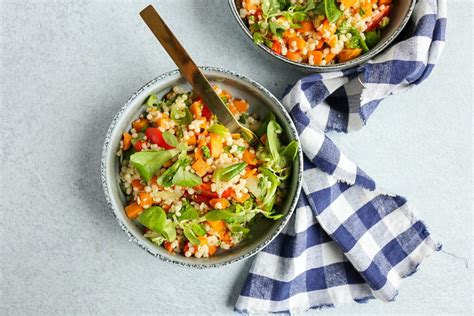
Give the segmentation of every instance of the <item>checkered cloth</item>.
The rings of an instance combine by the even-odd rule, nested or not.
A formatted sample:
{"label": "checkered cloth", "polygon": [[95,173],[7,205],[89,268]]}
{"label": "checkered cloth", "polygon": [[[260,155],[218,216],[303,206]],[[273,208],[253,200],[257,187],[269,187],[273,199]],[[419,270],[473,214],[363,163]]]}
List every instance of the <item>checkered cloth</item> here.
{"label": "checkered cloth", "polygon": [[438,59],[443,47],[446,22],[446,0],[419,0],[407,29],[410,35],[397,43],[369,62],[355,69],[340,72],[312,75],[299,80],[285,95],[283,103],[289,111],[298,130],[305,156],[304,161],[303,193],[293,217],[283,232],[268,246],[256,256],[236,304],[236,310],[242,312],[299,312],[325,306],[335,306],[350,302],[364,302],[373,297],[386,301],[394,300],[401,279],[415,272],[422,259],[441,248],[430,236],[424,224],[414,217],[404,197],[389,195],[379,189],[374,181],[343,154],[324,132],[333,130],[347,132],[362,127],[383,98],[410,88],[427,78]]}

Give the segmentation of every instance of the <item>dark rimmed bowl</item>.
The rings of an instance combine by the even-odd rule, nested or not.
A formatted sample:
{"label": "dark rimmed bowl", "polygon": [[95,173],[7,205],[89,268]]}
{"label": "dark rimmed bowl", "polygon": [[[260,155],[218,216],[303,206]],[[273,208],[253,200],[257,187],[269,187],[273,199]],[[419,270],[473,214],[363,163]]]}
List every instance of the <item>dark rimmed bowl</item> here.
{"label": "dark rimmed bowl", "polygon": [[368,52],[356,58],[346,62],[323,66],[316,66],[292,61],[281,55],[277,54],[265,45],[261,44],[255,44],[251,33],[243,20],[240,16],[239,11],[241,7],[241,0],[228,0],[233,15],[240,27],[251,41],[253,45],[257,45],[261,49],[274,58],[284,62],[301,70],[313,72],[325,72],[338,71],[354,67],[363,63],[373,58],[384,50],[402,31],[408,22],[413,12],[416,0],[394,0],[394,6],[390,15],[390,23],[386,28],[381,31],[381,38],[378,44]]}
{"label": "dark rimmed bowl", "polygon": [[[280,210],[284,215],[281,219],[274,221],[263,219],[256,222],[251,228],[253,238],[245,241],[228,251],[217,254],[210,258],[187,258],[179,254],[171,254],[163,248],[154,244],[144,237],[141,228],[126,216],[124,209],[125,198],[119,186],[119,162],[116,154],[118,150],[122,132],[127,131],[130,127],[131,122],[139,116],[144,110],[143,101],[152,93],[156,93],[159,98],[164,96],[173,86],[180,86],[187,90],[192,90],[177,70],[176,70],[162,75],[151,81],[138,90],[119,111],[114,118],[107,133],[103,149],[101,165],[101,174],[103,187],[108,205],[117,219],[122,229],[130,238],[134,242],[151,254],[165,261],[187,267],[198,268],[219,267],[248,258],[261,250],[273,240],[282,230],[290,218],[296,206],[301,189],[303,159],[301,148],[299,150],[298,157],[293,166],[288,195]],[[299,140],[296,129],[287,112],[278,100],[267,90],[251,79],[230,71],[209,67],[200,67],[211,83],[219,85],[236,97],[247,99],[251,105],[249,111],[257,114],[263,118],[269,110],[274,113],[283,130],[284,141]]]}

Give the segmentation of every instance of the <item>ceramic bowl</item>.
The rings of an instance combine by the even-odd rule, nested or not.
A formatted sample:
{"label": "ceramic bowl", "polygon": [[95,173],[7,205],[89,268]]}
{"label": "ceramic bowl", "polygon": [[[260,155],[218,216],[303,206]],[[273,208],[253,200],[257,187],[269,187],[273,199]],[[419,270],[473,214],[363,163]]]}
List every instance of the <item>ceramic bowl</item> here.
{"label": "ceramic bowl", "polygon": [[[277,221],[262,219],[255,222],[251,228],[253,237],[243,242],[231,250],[219,253],[210,258],[188,258],[181,255],[170,253],[163,248],[152,243],[147,239],[143,237],[143,228],[127,217],[124,210],[125,197],[119,186],[119,162],[116,152],[118,151],[122,133],[130,128],[131,122],[137,118],[144,110],[143,102],[152,93],[156,93],[159,98],[164,96],[173,86],[180,86],[188,91],[192,88],[176,70],[157,77],[138,90],[119,111],[114,118],[107,133],[103,149],[101,168],[102,183],[107,202],[123,231],[129,236],[132,241],[151,254],[165,261],[183,266],[196,268],[217,267],[229,264],[252,256],[269,244],[282,230],[295,209],[301,188],[302,170],[302,155],[301,148],[293,167],[288,196],[278,211],[285,215]],[[256,113],[263,118],[269,110],[273,112],[284,131],[284,141],[298,140],[297,131],[287,112],[281,104],[270,92],[254,81],[236,73],[216,68],[202,67],[202,70],[211,83],[220,85],[222,89],[229,91],[232,95],[249,100],[251,113]]]}
{"label": "ceramic bowl", "polygon": [[363,63],[373,58],[384,50],[388,45],[394,41],[404,28],[408,22],[414,9],[416,0],[393,0],[393,8],[390,14],[390,23],[386,28],[381,31],[381,38],[377,45],[368,52],[356,58],[346,62],[323,66],[310,65],[308,64],[292,61],[281,55],[277,54],[265,45],[261,44],[255,44],[251,33],[244,21],[240,16],[239,11],[241,7],[241,0],[228,0],[233,15],[236,20],[248,39],[262,50],[268,55],[281,61],[287,64],[298,68],[301,70],[313,72],[325,72],[338,71],[354,67]]}

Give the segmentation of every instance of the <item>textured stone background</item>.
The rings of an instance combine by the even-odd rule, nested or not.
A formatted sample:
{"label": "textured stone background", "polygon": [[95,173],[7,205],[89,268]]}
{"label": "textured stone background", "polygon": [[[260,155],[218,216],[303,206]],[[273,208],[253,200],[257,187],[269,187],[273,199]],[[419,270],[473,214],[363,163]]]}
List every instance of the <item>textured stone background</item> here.
{"label": "textured stone background", "polygon": [[[0,223],[0,314],[179,313],[232,313],[232,307],[250,264],[249,260],[219,270],[193,271],[162,263],[129,242],[107,209],[99,179],[99,163],[103,139],[112,117],[132,93],[154,77],[175,67],[138,17],[138,13],[149,1],[11,1],[1,1],[1,80]],[[447,251],[472,259],[473,242],[472,197],[472,60],[472,2],[468,0],[449,0],[448,44],[441,61],[428,81],[402,95],[394,96],[383,102],[363,130],[354,134],[334,136],[345,152],[384,187],[407,197]],[[198,63],[228,68],[253,78],[280,97],[286,85],[303,75],[261,55],[245,38],[232,18],[225,0],[203,1],[164,0],[154,3]],[[322,311],[327,314],[404,313],[467,313],[472,310],[472,267],[467,269],[462,261],[442,253],[438,253],[425,261],[416,275],[404,281],[397,301],[389,305],[376,301],[361,305],[352,305]]]}

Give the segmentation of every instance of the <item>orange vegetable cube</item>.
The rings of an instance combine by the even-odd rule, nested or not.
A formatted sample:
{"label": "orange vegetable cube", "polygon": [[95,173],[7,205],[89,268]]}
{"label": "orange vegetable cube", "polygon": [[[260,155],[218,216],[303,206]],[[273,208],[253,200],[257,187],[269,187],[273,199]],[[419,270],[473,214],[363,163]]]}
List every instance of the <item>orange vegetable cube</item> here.
{"label": "orange vegetable cube", "polygon": [[254,169],[248,168],[247,168],[244,175],[241,177],[245,179],[255,174],[257,170],[258,169],[252,168]]}
{"label": "orange vegetable cube", "polygon": [[241,159],[249,165],[253,165],[253,166],[257,165],[257,160],[255,154],[251,153],[247,148],[243,153],[243,158]]}
{"label": "orange vegetable cube", "polygon": [[310,32],[314,30],[314,26],[312,22],[312,21],[307,20],[309,21],[302,21],[301,24],[301,28],[297,30],[302,33]]}
{"label": "orange vegetable cube", "polygon": [[306,42],[305,40],[301,38],[297,38],[296,41],[296,45],[298,50],[303,50],[305,48]]}
{"label": "orange vegetable cube", "polygon": [[153,202],[153,198],[151,194],[146,192],[141,192],[138,195],[138,197],[137,201],[138,205],[144,208],[150,207],[151,206]]}
{"label": "orange vegetable cube", "polygon": [[294,52],[288,51],[286,55],[286,57],[290,60],[295,61],[297,62],[301,60],[301,56],[300,53],[296,52]]}
{"label": "orange vegetable cube", "polygon": [[236,99],[233,103],[236,109],[240,112],[247,112],[249,107],[249,105],[247,101],[246,100]]}
{"label": "orange vegetable cube", "polygon": [[215,158],[219,157],[222,153],[223,149],[223,145],[221,137],[219,134],[211,133],[210,134],[210,148],[211,156]]}
{"label": "orange vegetable cube", "polygon": [[192,168],[197,172],[195,173],[201,177],[203,177],[210,169],[211,171],[211,167],[202,159],[198,159],[192,164]]}
{"label": "orange vegetable cube", "polygon": [[132,203],[125,207],[125,211],[128,217],[133,219],[137,217],[143,210],[142,206],[141,208],[137,203]]}
{"label": "orange vegetable cube", "polygon": [[190,135],[188,141],[187,139],[187,144],[190,145],[196,145],[197,141],[197,139],[195,135],[191,136]]}
{"label": "orange vegetable cube", "polygon": [[224,221],[223,220],[220,220],[216,221],[207,221],[207,224],[211,227],[212,231],[219,234],[227,229],[227,227]]}
{"label": "orange vegetable cube", "polygon": [[124,133],[122,134],[123,142],[123,149],[124,151],[128,150],[131,146],[131,140],[132,138],[130,134],[128,133]]}
{"label": "orange vegetable cube", "polygon": [[143,190],[144,186],[143,185],[139,179],[136,179],[132,180],[131,184],[134,189],[136,188],[139,191]]}
{"label": "orange vegetable cube", "polygon": [[199,119],[202,115],[202,105],[200,101],[196,101],[192,103],[190,107],[190,110],[193,115],[193,116],[195,119]]}
{"label": "orange vegetable cube", "polygon": [[209,256],[213,256],[216,252],[217,251],[217,247],[215,246],[213,246],[209,245],[208,247],[209,249],[209,253],[208,251]]}
{"label": "orange vegetable cube", "polygon": [[150,122],[146,119],[144,118],[136,120],[132,123],[132,127],[138,132],[142,131],[148,124]]}
{"label": "orange vegetable cube", "polygon": [[358,48],[354,49],[342,49],[338,56],[338,61],[340,62],[344,62],[353,59],[357,57],[362,53],[362,49]]}
{"label": "orange vegetable cube", "polygon": [[326,63],[328,63],[333,60],[336,55],[331,53],[328,53],[325,57]]}
{"label": "orange vegetable cube", "polygon": [[234,193],[232,197],[236,202],[241,203],[245,202],[249,197],[250,199],[250,194],[246,193],[241,193],[240,197],[237,197],[236,193],[235,195]]}
{"label": "orange vegetable cube", "polygon": [[215,199],[211,199],[209,202],[212,207],[216,209],[226,209],[230,204],[228,200],[224,198],[213,198]]}
{"label": "orange vegetable cube", "polygon": [[313,51],[308,55],[311,57],[309,57],[314,65],[321,65],[321,64],[323,57],[323,53],[320,51]]}

